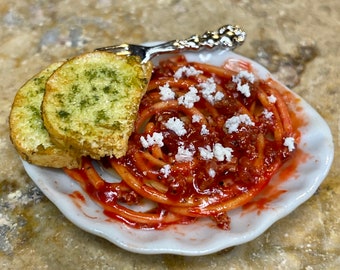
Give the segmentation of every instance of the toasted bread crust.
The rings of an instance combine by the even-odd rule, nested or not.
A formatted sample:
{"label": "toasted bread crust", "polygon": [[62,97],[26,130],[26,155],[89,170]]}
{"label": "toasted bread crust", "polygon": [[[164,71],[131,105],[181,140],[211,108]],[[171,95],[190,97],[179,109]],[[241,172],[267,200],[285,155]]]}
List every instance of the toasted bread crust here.
{"label": "toasted bread crust", "polygon": [[53,73],[46,82],[46,89],[43,100],[42,107],[44,124],[54,142],[62,148],[78,152],[80,156],[90,156],[96,160],[104,156],[112,156],[121,157],[126,153],[129,136],[131,135],[137,114],[140,101],[145,92],[152,70],[152,64],[140,65],[140,59],[133,56],[120,56],[106,52],[92,52],[75,57],[66,62]]}
{"label": "toasted bread crust", "polygon": [[74,154],[67,150],[60,148],[53,143],[47,131],[44,126],[40,108],[43,98],[45,90],[45,83],[49,77],[62,63],[54,63],[29,80],[28,82],[19,89],[15,97],[11,110],[9,119],[10,135],[11,141],[22,158],[27,161],[36,165],[59,168],[64,167],[74,168],[80,166],[78,158],[74,156]]}

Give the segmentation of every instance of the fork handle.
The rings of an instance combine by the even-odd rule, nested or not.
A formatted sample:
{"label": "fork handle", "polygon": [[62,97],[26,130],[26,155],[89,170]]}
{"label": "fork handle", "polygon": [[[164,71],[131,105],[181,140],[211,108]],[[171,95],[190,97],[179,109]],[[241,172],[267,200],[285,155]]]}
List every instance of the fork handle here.
{"label": "fork handle", "polygon": [[201,35],[193,35],[187,39],[179,40],[175,40],[164,43],[159,44],[155,46],[148,47],[144,58],[143,57],[142,63],[146,63],[148,61],[153,57],[162,53],[169,52],[174,52],[184,50],[186,49],[191,50],[198,50],[204,47],[209,48],[220,47],[232,50],[241,45],[245,41],[246,33],[238,26],[228,25],[224,25],[216,31],[208,31]]}
{"label": "fork handle", "polygon": [[114,53],[121,55],[136,55],[140,56],[142,60],[142,64],[146,63],[152,58],[157,55],[168,52],[176,52],[184,50],[198,50],[205,47],[208,48],[220,47],[232,50],[241,45],[245,41],[246,34],[240,27],[231,25],[224,25],[216,31],[208,31],[201,35],[193,35],[187,39],[179,40],[174,40],[152,46],[148,46],[128,44],[123,44],[114,46],[110,46],[101,48],[97,48],[96,51],[106,51]]}
{"label": "fork handle", "polygon": [[200,49],[201,47],[205,47],[212,48],[218,46],[227,48],[232,50],[243,43],[247,34],[238,26],[229,25],[225,25],[221,27],[216,31],[208,31],[201,35],[194,35],[187,39],[181,40],[176,40],[173,45],[179,49],[189,48],[194,49]]}

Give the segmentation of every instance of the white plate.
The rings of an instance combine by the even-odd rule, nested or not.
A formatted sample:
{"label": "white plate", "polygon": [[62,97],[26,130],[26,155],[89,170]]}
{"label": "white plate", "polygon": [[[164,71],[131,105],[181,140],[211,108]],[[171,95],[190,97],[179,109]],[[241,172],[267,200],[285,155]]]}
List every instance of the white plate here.
{"label": "white plate", "polygon": [[[300,163],[288,179],[282,183],[279,176],[273,178],[266,192],[266,196],[272,197],[272,201],[268,202],[262,209],[258,208],[262,203],[261,199],[251,204],[248,209],[240,208],[230,212],[231,222],[231,231],[225,231],[211,226],[210,220],[203,219],[193,224],[187,225],[174,225],[162,230],[143,230],[131,228],[104,215],[101,208],[89,198],[87,194],[79,187],[77,183],[64,174],[62,170],[39,167],[23,162],[26,171],[40,189],[60,210],[74,224],[86,231],[104,238],[122,248],[133,252],[147,254],[155,254],[162,253],[188,255],[193,256],[213,253],[223,249],[250,241],[260,235],[275,222],[288,214],[301,204],[311,197],[328,173],[333,159],[334,151],[331,133],[328,126],[318,113],[301,98],[298,106],[303,109],[295,113],[302,115],[308,123],[301,130],[302,135],[298,148],[302,149],[308,156],[305,161]],[[222,65],[228,59],[235,59],[228,62],[233,68],[237,69],[241,61],[249,63],[260,78],[265,79],[271,76],[268,71],[257,63],[234,53],[223,50],[206,50],[198,52],[186,53],[187,60],[205,62],[216,65]],[[70,197],[76,191],[83,195],[85,200]],[[287,190],[282,195],[275,196],[281,190]],[[157,63],[158,56],[153,60]]]}

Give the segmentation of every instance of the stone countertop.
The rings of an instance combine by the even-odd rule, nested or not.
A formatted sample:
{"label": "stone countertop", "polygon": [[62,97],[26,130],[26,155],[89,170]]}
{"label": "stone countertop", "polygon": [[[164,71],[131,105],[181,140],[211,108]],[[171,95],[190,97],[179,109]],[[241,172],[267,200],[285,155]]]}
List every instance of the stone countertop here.
{"label": "stone countertop", "polygon": [[[36,1],[32,0],[22,1],[9,0],[0,4],[0,79],[0,161],[0,269],[204,269],[339,269],[340,265],[340,111],[339,76],[340,50],[340,2],[336,0],[317,1],[299,0],[278,1],[216,0],[168,0],[146,1],[120,0]],[[33,183],[26,174],[9,139],[8,116],[15,93],[24,82],[50,63],[99,47],[125,42],[138,43],[154,40],[167,40],[187,37],[195,33],[202,33],[228,23],[241,25],[247,32],[247,41],[237,52],[254,59],[268,67],[276,76],[309,102],[329,124],[334,137],[335,155],[331,170],[315,195],[289,215],[276,223],[263,234],[251,242],[210,255],[198,257],[190,257],[171,255],[139,255],[123,250],[103,239],[85,232],[70,223]]]}

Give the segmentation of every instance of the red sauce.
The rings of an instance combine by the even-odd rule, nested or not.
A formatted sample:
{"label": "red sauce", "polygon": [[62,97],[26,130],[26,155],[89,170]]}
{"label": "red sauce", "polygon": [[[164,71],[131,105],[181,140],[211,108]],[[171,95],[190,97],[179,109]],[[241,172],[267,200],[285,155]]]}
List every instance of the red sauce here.
{"label": "red sauce", "polygon": [[[160,109],[152,114],[149,120],[153,122],[153,132],[163,132],[164,139],[163,156],[163,161],[168,164],[174,164],[179,145],[183,145],[186,150],[193,146],[196,150],[192,161],[175,164],[167,178],[159,173],[159,166],[150,164],[146,159],[147,175],[156,179],[163,184],[169,187],[168,194],[173,200],[180,202],[182,198],[195,194],[198,198],[202,192],[213,196],[220,192],[222,187],[225,196],[234,196],[242,190],[250,189],[265,172],[270,178],[273,173],[269,171],[273,163],[285,161],[281,156],[290,156],[286,148],[274,141],[266,140],[265,148],[266,162],[262,166],[254,167],[254,160],[258,155],[258,150],[255,146],[259,134],[272,134],[273,127],[271,122],[259,116],[254,126],[242,125],[238,132],[227,133],[223,125],[227,119],[241,113],[242,108],[249,110],[257,101],[255,85],[251,97],[246,97],[240,94],[236,96],[235,84],[231,82],[231,77],[218,78],[219,84],[224,86],[224,99],[213,106],[205,99],[201,97],[199,101],[195,103],[195,107],[204,114],[208,122],[207,124],[210,134],[205,136],[200,135],[202,123],[193,123],[187,122],[185,126],[187,132],[185,136],[180,136],[164,128],[164,123],[173,117],[181,119],[188,116],[186,109],[181,106],[164,110]],[[129,168],[134,175],[142,181],[145,177],[144,172],[138,168],[138,162],[135,154],[138,152],[142,153],[145,151],[141,145],[140,140],[145,133],[132,133],[127,155],[116,162]],[[225,147],[233,148],[233,159],[229,162],[220,162],[215,159],[206,161],[200,157],[197,149],[220,143]],[[159,98],[156,94],[159,90],[150,89],[140,104],[140,112],[149,111],[155,103],[160,102]],[[159,80],[169,73],[168,66],[155,68],[152,80]],[[251,71],[251,66],[246,62],[242,62],[241,68]],[[213,178],[209,174],[209,169],[213,169],[216,174]],[[290,103],[294,97],[287,94]],[[169,179],[175,179],[175,183],[168,183]],[[272,80],[260,83],[273,84]],[[212,73],[204,75],[211,77]],[[185,90],[178,89],[179,93]],[[301,123],[295,123],[298,119],[293,122],[298,125]],[[298,138],[299,134],[293,136]]]}
{"label": "red sauce", "polygon": [[75,205],[76,205],[78,209],[82,211],[82,206],[83,206],[85,202],[85,198],[79,191],[75,191],[72,193],[68,194],[69,196],[72,200],[74,204]]}
{"label": "red sauce", "polygon": [[78,207],[81,212],[82,210],[83,215],[91,219],[97,219],[97,217],[95,215],[94,217],[89,215],[83,210],[83,206],[85,205],[86,201],[86,199],[82,193],[78,191],[74,191],[73,193],[68,194],[70,198],[72,198],[73,203]]}
{"label": "red sauce", "polygon": [[82,192],[76,191],[72,192],[74,193],[69,194],[69,198],[70,196],[74,201],[84,203],[85,201],[85,197],[80,193]]}
{"label": "red sauce", "polygon": [[282,188],[282,184],[288,180],[298,178],[300,175],[298,171],[298,166],[310,159],[311,157],[300,149],[297,149],[294,155],[279,171],[268,185],[268,186],[263,189],[260,194],[256,196],[253,200],[242,206],[242,215],[255,211],[259,214],[264,210],[268,209],[272,206],[270,203],[277,199],[283,194],[288,191]]}
{"label": "red sauce", "polygon": [[[281,183],[297,175],[296,169],[299,164],[306,161],[307,157],[301,150],[291,151],[284,143],[284,139],[288,137],[294,138],[296,147],[301,135],[299,128],[307,123],[300,115],[299,99],[273,80],[249,82],[246,78],[241,78],[242,83],[249,85],[250,95],[241,94],[233,78],[239,69],[252,72],[252,65],[245,61],[228,61],[222,68],[196,63],[188,63],[184,57],[178,57],[160,63],[154,70],[148,91],[141,102],[134,132],[130,137],[127,154],[121,158],[105,159],[104,164],[113,165],[124,180],[119,184],[106,183],[99,190],[87,184],[85,191],[105,208],[104,213],[108,216],[119,220],[133,227],[159,229],[170,224],[191,222],[198,216],[207,216],[214,218],[218,227],[229,229],[229,219],[225,212],[243,204],[243,213],[265,210],[271,201],[276,199],[286,191],[280,188]],[[139,204],[142,197],[152,200],[157,204],[150,212],[154,223],[143,224],[138,221],[149,218],[138,214],[131,219],[126,218],[134,214],[116,204],[121,201],[128,204]],[[212,102],[207,98],[202,82],[207,82],[211,77],[216,87],[214,95],[218,92],[223,94],[223,98]],[[198,75],[185,77],[175,80],[174,74],[181,66],[190,66],[202,70]],[[179,103],[180,98],[187,94],[194,85],[198,98],[192,107]],[[167,83],[177,98],[163,101],[159,87]],[[146,146],[141,142],[156,133],[162,134],[162,143]],[[173,119],[180,121],[186,132],[180,135],[166,124]],[[247,116],[249,121],[237,119],[239,123],[235,130],[229,131],[226,122],[235,117]],[[166,212],[185,216],[177,220],[167,219],[167,223],[158,222],[158,214],[161,221]],[[265,99],[272,94],[276,96],[278,105],[271,103]],[[268,183],[281,167],[279,173],[274,182]],[[265,110],[274,113],[272,118],[265,115]],[[212,151],[218,145],[223,146],[221,151]],[[165,174],[165,165],[169,165],[170,170]],[[202,134],[203,127],[209,132]],[[202,148],[207,151],[202,155]],[[200,119],[192,120],[198,115]],[[180,155],[181,150],[186,154]],[[261,190],[261,194],[254,198]]]}
{"label": "red sauce", "polygon": [[[275,177],[261,193],[252,200],[243,206],[242,207],[242,215],[252,211],[256,211],[259,215],[262,210],[270,208],[270,203],[275,200],[287,191],[281,188],[281,184],[291,179],[297,178],[300,176],[297,170],[298,166],[308,161],[312,157],[301,149],[302,148],[297,148],[294,153],[291,159],[282,166],[279,171]],[[291,110],[295,112],[290,114],[293,128],[296,135],[296,142],[299,143],[301,136],[301,129],[308,124],[308,120],[303,113],[303,109],[300,105],[301,100],[275,81],[270,78],[267,82],[269,86],[277,88],[283,96],[285,101],[291,108]]]}

